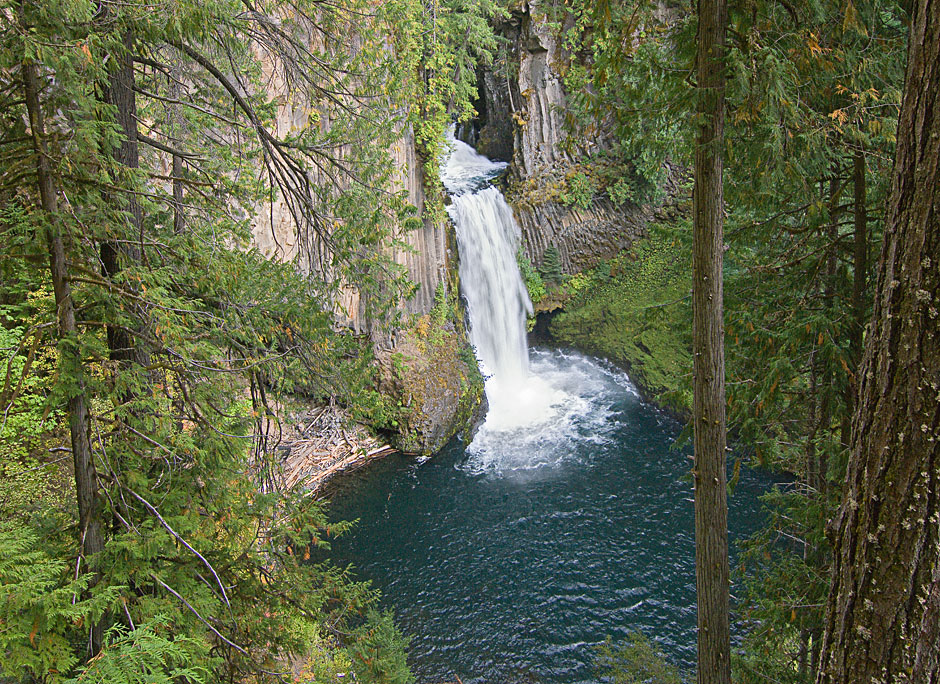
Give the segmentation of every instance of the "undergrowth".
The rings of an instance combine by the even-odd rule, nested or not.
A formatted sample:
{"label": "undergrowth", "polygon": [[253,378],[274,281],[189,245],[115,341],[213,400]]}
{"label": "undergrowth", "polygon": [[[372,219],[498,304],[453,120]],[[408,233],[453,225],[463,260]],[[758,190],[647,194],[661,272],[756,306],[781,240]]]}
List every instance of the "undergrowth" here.
{"label": "undergrowth", "polygon": [[564,308],[550,323],[550,332],[557,341],[609,359],[629,371],[633,380],[649,395],[663,405],[681,414],[687,413],[691,406],[691,307],[689,271],[690,253],[685,237],[690,234],[687,222],[674,224],[657,224],[650,227],[650,237],[634,247],[629,254],[622,254],[594,269],[569,277],[563,287],[568,299]]}

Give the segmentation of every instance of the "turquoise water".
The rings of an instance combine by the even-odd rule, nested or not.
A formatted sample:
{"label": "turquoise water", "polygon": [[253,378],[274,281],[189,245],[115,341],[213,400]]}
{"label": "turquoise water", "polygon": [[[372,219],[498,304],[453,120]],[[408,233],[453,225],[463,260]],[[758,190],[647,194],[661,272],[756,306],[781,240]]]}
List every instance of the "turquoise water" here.
{"label": "turquoise water", "polygon": [[[458,440],[429,461],[395,455],[341,484],[333,499],[333,518],[360,520],[354,531],[334,544],[335,558],[355,565],[359,575],[382,590],[385,605],[395,608],[398,626],[413,637],[409,659],[420,682],[505,682],[593,682],[593,647],[608,635],[616,639],[638,628],[657,642],[673,662],[689,668],[695,657],[695,595],[692,493],[688,452],[670,448],[682,426],[640,400],[626,376],[605,364],[573,353],[534,351],[531,372],[544,381],[551,408],[545,422],[485,431],[468,451]],[[757,497],[771,485],[768,477],[742,468],[740,482],[728,504],[732,543],[753,532],[762,521]]]}

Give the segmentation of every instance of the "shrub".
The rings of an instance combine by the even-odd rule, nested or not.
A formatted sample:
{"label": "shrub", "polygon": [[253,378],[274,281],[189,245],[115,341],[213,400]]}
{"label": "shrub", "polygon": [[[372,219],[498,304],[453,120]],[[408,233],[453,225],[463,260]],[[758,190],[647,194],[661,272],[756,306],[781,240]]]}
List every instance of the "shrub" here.
{"label": "shrub", "polygon": [[531,301],[534,305],[541,301],[547,295],[545,284],[540,274],[532,265],[520,248],[516,256],[518,266],[529,295]]}
{"label": "shrub", "polygon": [[577,206],[583,209],[587,209],[590,205],[596,190],[595,184],[589,176],[582,171],[578,171],[566,178],[566,184],[559,194],[560,201],[566,206]]}
{"label": "shrub", "polygon": [[599,677],[604,681],[613,684],[684,684],[687,680],[680,669],[668,662],[665,656],[655,643],[639,631],[633,631],[621,642],[614,644],[610,638],[597,647],[598,654],[595,667]]}

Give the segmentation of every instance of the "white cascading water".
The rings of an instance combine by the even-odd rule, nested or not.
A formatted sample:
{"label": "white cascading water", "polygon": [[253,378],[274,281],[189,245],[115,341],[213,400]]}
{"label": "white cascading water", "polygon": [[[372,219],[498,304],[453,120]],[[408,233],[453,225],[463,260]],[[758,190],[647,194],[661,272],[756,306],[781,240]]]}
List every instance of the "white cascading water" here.
{"label": "white cascading water", "polygon": [[532,305],[516,262],[516,250],[519,243],[519,231],[510,208],[497,188],[490,186],[487,179],[506,165],[493,162],[477,154],[465,143],[454,141],[456,148],[445,169],[444,181],[453,199],[448,211],[455,223],[460,251],[460,278],[471,321],[471,340],[483,364],[485,373],[505,383],[518,383],[528,375],[528,359],[525,322],[526,315],[532,313]]}
{"label": "white cascading water", "polygon": [[526,340],[526,315],[533,311],[516,259],[521,235],[508,203],[490,181],[507,165],[484,158],[463,142],[451,138],[452,151],[442,170],[442,179],[453,201],[448,210],[455,224],[460,253],[460,280],[470,319],[470,337],[486,377],[486,393],[489,406],[487,417],[468,449],[470,457],[465,466],[473,472],[505,473],[509,471],[527,471],[558,463],[571,453],[575,442],[603,440],[607,432],[610,401],[614,395],[635,392],[624,374],[599,365],[582,356],[551,352],[535,352],[531,365]]}

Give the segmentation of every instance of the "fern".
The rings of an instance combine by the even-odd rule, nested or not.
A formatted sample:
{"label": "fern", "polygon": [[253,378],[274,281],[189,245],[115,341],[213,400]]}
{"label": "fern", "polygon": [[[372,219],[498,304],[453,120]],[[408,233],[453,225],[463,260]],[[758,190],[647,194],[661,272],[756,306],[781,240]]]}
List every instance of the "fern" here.
{"label": "fern", "polygon": [[208,672],[204,667],[189,665],[204,649],[202,644],[190,638],[181,636],[170,638],[160,633],[167,630],[167,618],[157,617],[148,624],[140,626],[133,630],[117,627],[112,628],[107,634],[105,644],[99,655],[89,661],[75,678],[67,680],[65,684],[199,684],[207,680]]}
{"label": "fern", "polygon": [[57,682],[77,664],[79,651],[74,644],[82,641],[84,626],[99,618],[116,599],[118,586],[99,590],[93,598],[81,599],[89,584],[92,575],[71,576],[71,569],[66,562],[50,555],[39,536],[32,530],[14,523],[0,524],[0,674],[29,676],[51,683]]}

